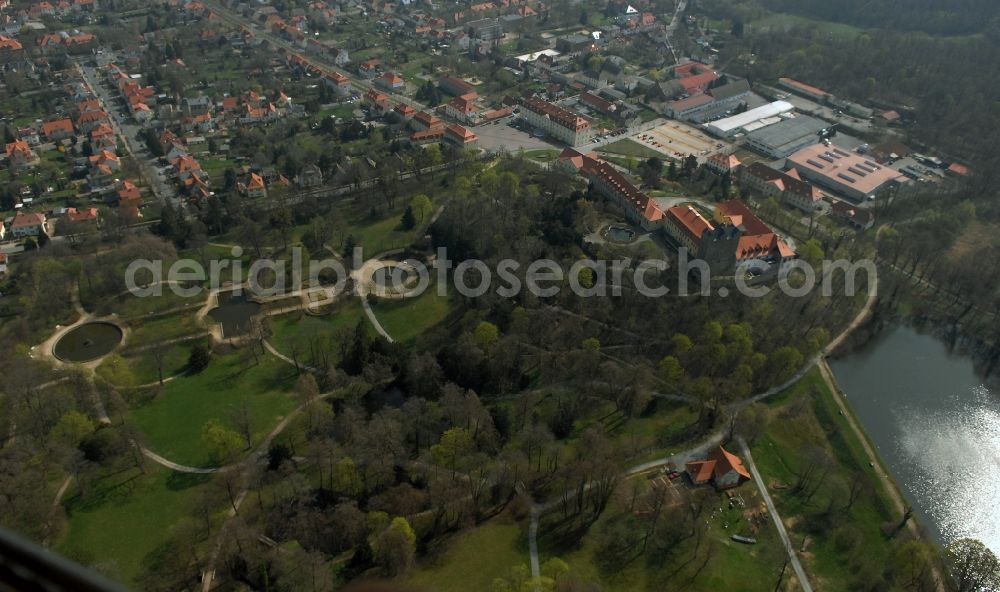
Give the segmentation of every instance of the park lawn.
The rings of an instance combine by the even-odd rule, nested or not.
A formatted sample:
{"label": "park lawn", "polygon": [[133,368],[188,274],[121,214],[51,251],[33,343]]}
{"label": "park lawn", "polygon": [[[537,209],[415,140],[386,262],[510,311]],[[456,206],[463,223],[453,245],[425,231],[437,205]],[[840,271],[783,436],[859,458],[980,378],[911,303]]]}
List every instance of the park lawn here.
{"label": "park lawn", "polygon": [[129,349],[200,333],[206,333],[207,329],[197,323],[193,310],[176,313],[142,320],[134,319],[128,324],[131,331],[128,336],[126,345]]}
{"label": "park lawn", "polygon": [[[314,338],[328,340],[335,336],[340,327],[354,327],[358,322],[363,320],[367,323],[360,300],[352,297],[348,300],[338,303],[332,312],[322,315],[311,315],[300,312],[294,312],[269,318],[268,322],[271,332],[268,342],[276,349],[285,355],[290,356],[295,348],[300,352],[307,352]],[[335,356],[338,351],[335,343],[329,352]]]}
{"label": "park lawn", "polygon": [[325,107],[319,111],[318,116],[319,120],[334,116],[343,119],[348,119],[353,117],[353,112],[356,108],[354,104],[350,103],[345,103],[333,106]]}
{"label": "park lawn", "polygon": [[600,148],[599,151],[631,157],[644,159],[652,157],[661,158],[665,156],[658,152],[640,144],[630,139],[626,138],[608,144]]}
{"label": "park lawn", "polygon": [[[130,354],[126,349],[123,353],[106,357],[96,369],[96,373],[105,380],[117,387],[125,388],[151,384],[159,380],[159,376],[155,358],[149,350]],[[208,344],[207,338],[202,337],[187,341],[175,343],[166,346],[163,359],[163,379],[182,373],[187,367],[191,349],[196,343]]]}
{"label": "park lawn", "polygon": [[[186,370],[192,347],[199,343],[208,347],[208,339],[204,337],[169,345],[164,356],[163,369],[164,379],[177,375]],[[148,351],[134,355],[127,355],[123,356],[135,379],[136,385],[148,384],[158,381],[158,373],[155,361]]]}
{"label": "park lawn", "polygon": [[197,374],[183,376],[165,384],[161,392],[150,401],[138,404],[131,410],[131,417],[144,435],[150,449],[172,461],[193,466],[212,466],[217,463],[211,459],[201,440],[202,427],[210,420],[216,420],[234,429],[229,415],[239,407],[242,400],[246,402],[251,418],[254,446],[287,414],[297,406],[292,391],[296,376],[294,368],[268,354],[262,354],[258,362],[247,356],[245,347],[242,352],[221,357],[214,357],[207,369]]}
{"label": "park lawn", "polygon": [[444,320],[452,309],[449,295],[441,296],[437,295],[437,285],[432,282],[423,293],[415,298],[399,299],[380,299],[372,303],[372,310],[387,333],[397,342],[410,343],[423,333]]}
{"label": "park lawn", "polygon": [[[810,444],[822,446],[831,454],[834,464],[826,483],[838,480],[846,485],[853,476],[860,472],[872,487],[871,494],[861,496],[840,522],[858,530],[860,547],[839,551],[834,543],[834,532],[827,530],[825,535],[808,534],[813,540],[805,561],[807,573],[823,584],[823,590],[851,590],[854,583],[854,572],[850,565],[850,555],[856,554],[884,566],[891,549],[880,529],[883,523],[900,520],[873,468],[869,465],[861,443],[855,436],[818,371],[814,368],[797,384],[779,397],[789,399],[788,405],[795,405],[797,397],[807,397],[804,418],[791,422],[774,417],[765,434],[753,444],[753,455],[764,480],[769,483],[781,483],[789,487],[797,481],[796,472],[803,462],[799,454]],[[826,484],[809,503],[785,489],[771,489],[779,512],[788,524],[793,524],[790,534],[797,541],[808,535],[804,532],[797,532],[797,527],[811,515],[825,508],[831,495],[839,495]]]}
{"label": "park lawn", "polygon": [[135,469],[105,476],[96,482],[86,496],[81,498],[77,487],[72,485],[64,500],[67,516],[67,527],[62,539],[56,546],[56,550],[82,563],[102,563],[113,562],[115,575],[124,583],[134,586],[144,557],[168,539],[171,529],[190,515],[196,496],[207,486],[210,476],[172,472],[147,460],[144,475]]}
{"label": "park lawn", "polygon": [[559,154],[559,150],[549,149],[536,149],[523,152],[524,157],[534,160],[544,162],[549,162],[555,160]]}
{"label": "park lawn", "polygon": [[429,592],[461,592],[490,590],[494,579],[505,576],[511,568],[521,565],[527,565],[529,560],[526,549],[527,539],[523,529],[517,524],[505,523],[495,519],[471,530],[461,533],[448,543],[447,549],[438,557],[430,557],[418,559],[418,567],[409,580],[409,584]]}
{"label": "park lawn", "polygon": [[112,312],[126,320],[139,318],[149,315],[187,307],[194,310],[204,304],[207,295],[203,292],[191,297],[183,297],[174,292],[169,285],[160,284],[161,294],[141,297],[126,293],[117,295],[98,303],[99,312],[105,311]]}
{"label": "park lawn", "polygon": [[406,247],[413,242],[415,235],[415,230],[402,230],[401,225],[401,219],[402,209],[401,211],[387,218],[375,221],[364,219],[352,224],[346,233],[354,237],[356,245],[363,247],[364,258],[368,258],[383,252]]}

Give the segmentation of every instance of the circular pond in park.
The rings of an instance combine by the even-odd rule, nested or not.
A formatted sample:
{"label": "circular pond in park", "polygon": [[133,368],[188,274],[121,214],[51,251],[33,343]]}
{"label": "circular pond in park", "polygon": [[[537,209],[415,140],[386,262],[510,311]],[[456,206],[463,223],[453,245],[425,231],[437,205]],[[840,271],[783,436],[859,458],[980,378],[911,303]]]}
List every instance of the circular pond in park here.
{"label": "circular pond in park", "polygon": [[89,322],[81,325],[69,331],[58,340],[53,349],[55,357],[66,362],[81,363],[92,361],[108,354],[114,350],[122,340],[123,332],[117,325],[107,322]]}
{"label": "circular pond in park", "polygon": [[377,287],[386,290],[401,290],[412,284],[417,278],[417,274],[412,268],[407,265],[390,264],[376,269],[372,274],[372,280]]}

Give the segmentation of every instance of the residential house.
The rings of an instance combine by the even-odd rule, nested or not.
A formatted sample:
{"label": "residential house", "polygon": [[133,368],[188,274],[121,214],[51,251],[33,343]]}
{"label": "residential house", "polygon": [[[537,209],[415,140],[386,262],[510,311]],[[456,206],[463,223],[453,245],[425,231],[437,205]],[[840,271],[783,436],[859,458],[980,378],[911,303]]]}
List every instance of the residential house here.
{"label": "residential house", "polygon": [[385,95],[373,89],[369,89],[365,96],[365,102],[373,112],[380,115],[386,113],[390,108],[389,98]]}
{"label": "residential house", "polygon": [[120,167],[120,159],[114,152],[104,149],[89,157],[88,161],[91,167],[107,166],[112,171],[117,171]]}
{"label": "residential house", "polygon": [[302,188],[315,187],[323,184],[323,174],[319,167],[314,164],[306,164],[299,173],[299,174],[295,176],[294,181],[297,186]]}
{"label": "residential house", "polygon": [[142,217],[138,209],[141,203],[141,191],[130,178],[119,181],[116,187],[115,198],[120,212],[130,212],[132,218]]}
{"label": "residential house", "polygon": [[6,155],[8,159],[9,166],[14,170],[33,167],[39,163],[39,157],[24,140],[19,139],[6,145]]}
{"label": "residential house", "polygon": [[401,90],[405,87],[405,83],[402,77],[392,72],[386,72],[374,82],[375,84],[381,88],[388,91],[393,92]]}
{"label": "residential house", "polygon": [[80,209],[71,207],[66,210],[65,214],[68,220],[75,223],[97,223],[99,215],[98,209],[93,207]]}
{"label": "residential house", "polygon": [[335,94],[342,96],[350,95],[352,88],[350,79],[338,72],[329,72],[323,77],[324,84],[333,90]]}
{"label": "residential house", "polygon": [[358,72],[362,77],[370,79],[376,77],[380,63],[379,59],[373,58],[359,64],[358,68]]}
{"label": "residential house", "polygon": [[82,133],[88,133],[100,124],[105,124],[109,122],[109,117],[107,113],[102,110],[91,111],[89,110],[80,113],[76,121],[76,128]]}
{"label": "residential house", "polygon": [[729,452],[719,444],[704,460],[689,461],[685,466],[685,471],[694,485],[700,485],[710,483],[720,490],[730,489],[752,479],[750,472],[746,469],[740,458]]}
{"label": "residential house", "polygon": [[21,238],[29,236],[37,236],[45,232],[46,218],[44,214],[38,213],[26,213],[22,211],[18,211],[15,215],[10,225],[9,232],[12,238]]}
{"label": "residential house", "polygon": [[263,178],[256,173],[251,173],[247,182],[238,184],[238,190],[249,198],[257,198],[266,197],[267,191]]}
{"label": "residential house", "polygon": [[36,126],[29,124],[30,125],[19,126],[17,129],[17,137],[27,142],[32,147],[39,145],[41,141],[38,129]]}
{"label": "residential house", "polygon": [[406,122],[413,118],[416,113],[415,109],[406,103],[400,102],[393,109],[394,116],[401,121]]}
{"label": "residential house", "polygon": [[462,123],[472,123],[478,119],[475,102],[478,97],[477,93],[472,92],[465,95],[455,97],[445,106],[445,111],[448,116]]}
{"label": "residential house", "polygon": [[23,54],[23,47],[21,43],[15,39],[6,35],[0,34],[0,56],[5,60],[15,56]]}
{"label": "residential house", "polygon": [[74,130],[72,121],[67,118],[42,123],[42,135],[49,141],[58,141],[69,138],[74,135]]}

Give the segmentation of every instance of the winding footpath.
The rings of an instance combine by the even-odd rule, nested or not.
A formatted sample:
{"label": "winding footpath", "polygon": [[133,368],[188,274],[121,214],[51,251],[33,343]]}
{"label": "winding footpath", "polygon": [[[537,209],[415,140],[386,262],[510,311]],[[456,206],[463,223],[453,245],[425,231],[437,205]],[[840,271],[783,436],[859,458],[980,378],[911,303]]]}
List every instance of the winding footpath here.
{"label": "winding footpath", "polygon": [[[804,377],[818,363],[822,374],[826,366],[825,358],[843,344],[849,336],[869,319],[877,301],[878,291],[878,276],[871,277],[872,282],[864,305],[848,326],[819,352],[808,360],[801,369],[785,382],[741,401],[728,405],[724,410],[731,415],[737,413],[750,404],[763,400],[786,390]],[[624,471],[623,475],[629,477],[668,465],[683,466],[687,461],[705,457],[709,450],[723,442],[728,432],[728,427],[724,427],[711,434],[700,444],[675,454],[636,465]],[[539,505],[532,500],[528,533],[529,556],[534,590],[540,592],[540,562],[537,549],[538,522],[540,515],[557,505],[556,500]],[[779,530],[791,562],[804,592],[813,592],[809,582],[775,509],[763,481],[754,467],[752,471]],[[888,491],[898,499],[899,493],[882,471],[881,477]],[[859,427],[852,420],[852,426],[861,441],[866,443],[866,450],[875,458]],[[830,377],[824,375],[833,393],[838,392]],[[911,520],[910,527],[917,528]],[[584,491],[590,488],[591,484],[586,485]],[[844,417],[851,417],[846,411]],[[749,450],[744,454],[749,457]],[[838,404],[842,404],[838,397]]]}

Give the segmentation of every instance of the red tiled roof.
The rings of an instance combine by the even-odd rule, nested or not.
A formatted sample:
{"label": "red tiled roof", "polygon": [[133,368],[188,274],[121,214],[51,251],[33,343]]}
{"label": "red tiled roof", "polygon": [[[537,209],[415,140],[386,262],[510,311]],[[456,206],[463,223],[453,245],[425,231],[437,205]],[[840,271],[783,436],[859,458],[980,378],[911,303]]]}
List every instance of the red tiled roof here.
{"label": "red tiled roof", "polygon": [[744,466],[740,458],[726,450],[720,445],[717,449],[710,453],[709,458],[715,461],[715,476],[721,476],[734,469],[739,475],[747,479],[751,479],[750,473]]}
{"label": "red tiled roof", "polygon": [[61,119],[59,120],[44,122],[42,125],[42,131],[45,136],[50,136],[59,131],[64,131],[72,135],[73,132],[73,125],[71,120],[67,119]]}
{"label": "red tiled roof", "polygon": [[714,229],[713,225],[692,206],[677,205],[672,207],[667,210],[666,215],[669,219],[676,221],[695,242],[700,241],[703,233]]}
{"label": "red tiled roof", "polygon": [[714,460],[703,460],[699,461],[691,461],[686,464],[685,469],[694,483],[698,484],[706,482],[712,477],[716,463]]}
{"label": "red tiled roof", "polygon": [[537,97],[532,96],[523,100],[524,107],[540,115],[545,116],[562,126],[572,130],[578,131],[589,127],[589,122],[584,118],[572,111],[563,108],[543,100]]}
{"label": "red tiled roof", "polygon": [[43,215],[38,213],[31,213],[17,212],[10,226],[11,230],[27,227],[38,226],[44,224],[45,219]]}
{"label": "red tiled roof", "polygon": [[762,221],[740,200],[733,199],[717,205],[717,210],[720,216],[732,220],[734,225],[743,226],[748,235],[758,235],[772,233],[771,229]]}
{"label": "red tiled roof", "polygon": [[814,86],[789,78],[785,78],[783,77],[778,80],[787,87],[793,88],[805,93],[823,97],[832,96],[828,92]]}

